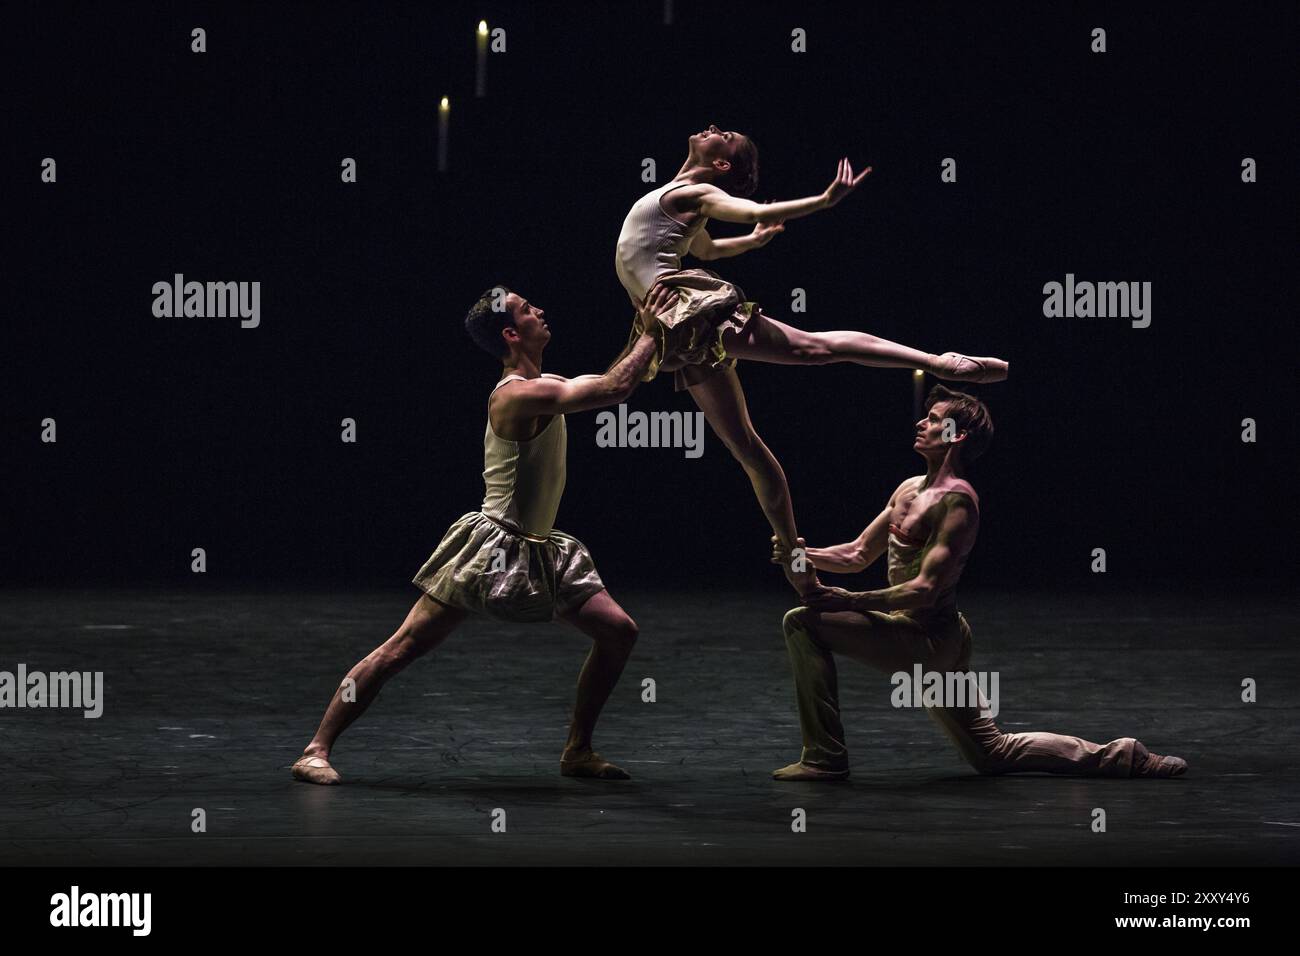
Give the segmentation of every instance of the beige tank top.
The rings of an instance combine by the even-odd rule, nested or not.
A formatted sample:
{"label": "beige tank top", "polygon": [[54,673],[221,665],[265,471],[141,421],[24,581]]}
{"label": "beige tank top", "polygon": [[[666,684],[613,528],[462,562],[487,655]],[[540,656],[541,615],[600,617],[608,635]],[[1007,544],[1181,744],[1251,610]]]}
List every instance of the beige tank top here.
{"label": "beige tank top", "polygon": [[[484,470],[485,498],[481,509],[483,514],[530,537],[545,538],[552,530],[566,481],[567,434],[564,414],[556,414],[543,430],[528,441],[513,441],[501,438],[493,432],[490,417],[486,427],[484,443]],[[496,384],[493,391],[512,381],[528,379],[521,375],[509,375]],[[563,379],[563,376],[544,374],[543,377]]]}
{"label": "beige tank top", "polygon": [[639,305],[659,275],[680,270],[682,257],[686,254],[694,237],[709,220],[700,216],[690,228],[666,213],[660,204],[660,198],[674,189],[692,184],[688,182],[670,182],[644,195],[633,204],[623,223],[616,247],[616,273],[635,305]]}

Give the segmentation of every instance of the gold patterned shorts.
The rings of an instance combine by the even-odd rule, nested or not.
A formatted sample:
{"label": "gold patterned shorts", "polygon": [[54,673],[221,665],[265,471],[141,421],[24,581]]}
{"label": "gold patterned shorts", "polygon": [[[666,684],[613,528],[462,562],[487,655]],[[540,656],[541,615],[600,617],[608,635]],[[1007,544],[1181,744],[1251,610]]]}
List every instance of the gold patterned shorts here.
{"label": "gold patterned shorts", "polygon": [[553,529],[545,539],[531,538],[511,529],[480,512],[470,512],[455,521],[431,556],[413,578],[413,583],[439,602],[498,620],[514,622],[551,621],[563,613],[578,608],[593,595],[605,589],[588,549],[574,537]]}
{"label": "gold patterned shorts", "polygon": [[[758,308],[756,303],[744,300],[743,290],[709,270],[694,268],[666,274],[659,277],[652,289],[665,284],[678,292],[678,301],[671,311],[659,316],[658,348],[642,379],[649,382],[661,371],[674,371],[675,390],[679,391],[702,380],[714,370],[735,367],[736,358],[728,355],[722,343],[723,333],[729,329],[742,331]],[[636,315],[623,356],[633,347],[645,330],[641,317]]]}

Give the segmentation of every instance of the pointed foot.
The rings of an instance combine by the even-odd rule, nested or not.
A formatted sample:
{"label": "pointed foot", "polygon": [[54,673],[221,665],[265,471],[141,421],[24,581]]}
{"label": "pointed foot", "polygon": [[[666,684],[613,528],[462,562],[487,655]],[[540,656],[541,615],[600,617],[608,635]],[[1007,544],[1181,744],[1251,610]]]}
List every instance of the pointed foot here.
{"label": "pointed foot", "polygon": [[971,357],[953,352],[948,352],[938,356],[937,367],[931,371],[938,378],[949,381],[982,384],[1004,381],[1008,376],[1009,364],[1005,361],[991,357]]}

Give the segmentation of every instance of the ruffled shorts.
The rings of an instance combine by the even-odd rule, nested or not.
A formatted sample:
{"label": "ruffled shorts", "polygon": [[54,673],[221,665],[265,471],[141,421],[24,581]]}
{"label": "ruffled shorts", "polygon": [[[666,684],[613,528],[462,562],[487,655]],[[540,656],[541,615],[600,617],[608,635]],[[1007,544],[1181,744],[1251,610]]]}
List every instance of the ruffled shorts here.
{"label": "ruffled shorts", "polygon": [[[666,274],[659,277],[652,289],[665,284],[678,292],[678,301],[671,311],[659,316],[658,348],[643,377],[643,381],[650,381],[661,371],[674,371],[675,390],[679,391],[701,381],[715,370],[734,367],[737,359],[728,355],[722,343],[722,335],[729,329],[741,332],[759,307],[755,302],[745,300],[743,290],[708,270],[693,268]],[[624,356],[645,331],[640,315],[635,315]]]}
{"label": "ruffled shorts", "polygon": [[437,548],[412,579],[414,584],[439,602],[498,620],[514,622],[549,621],[579,606],[605,588],[587,548],[574,537],[553,529],[544,541],[531,538],[498,523],[481,512],[467,513],[452,524]]}

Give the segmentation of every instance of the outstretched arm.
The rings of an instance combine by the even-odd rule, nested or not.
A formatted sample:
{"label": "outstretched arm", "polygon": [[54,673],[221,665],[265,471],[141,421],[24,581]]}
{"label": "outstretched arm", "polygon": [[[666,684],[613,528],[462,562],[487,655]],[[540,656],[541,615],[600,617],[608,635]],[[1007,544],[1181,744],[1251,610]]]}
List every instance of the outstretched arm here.
{"label": "outstretched arm", "polygon": [[[823,548],[807,547],[804,553],[817,570],[838,573],[856,573],[864,570],[876,561],[886,550],[888,543],[889,523],[898,495],[916,478],[910,478],[903,481],[891,495],[887,504],[857,538],[850,542]],[[773,537],[773,563],[783,563],[789,560],[780,547],[778,540]]]}
{"label": "outstretched arm", "polygon": [[754,229],[749,235],[714,240],[705,229],[701,229],[696,235],[689,248],[689,252],[698,259],[707,260],[732,257],[765,245],[785,228],[781,223],[765,223],[761,222],[756,224]]}
{"label": "outstretched arm", "polygon": [[871,166],[855,177],[848,159],[841,159],[835,179],[822,194],[801,199],[767,203],[757,203],[750,200],[730,195],[718,187],[701,184],[698,211],[706,217],[734,223],[776,223],[809,215],[835,205],[857,186],[871,171]]}
{"label": "outstretched arm", "polygon": [[866,592],[848,592],[841,589],[829,589],[828,593],[811,596],[807,605],[815,610],[894,611],[932,607],[939,596],[955,585],[974,542],[978,521],[973,504],[967,496],[951,492],[942,499],[943,512],[938,519],[916,577],[892,587]]}
{"label": "outstretched arm", "polygon": [[585,411],[619,404],[630,396],[654,352],[656,342],[652,333],[644,333],[631,350],[607,372],[601,375],[585,375],[570,379],[535,378],[503,390],[502,401],[506,403],[505,414],[523,418]]}
{"label": "outstretched arm", "polygon": [[640,312],[647,328],[629,351],[606,372],[599,375],[584,375],[571,379],[537,378],[515,384],[502,390],[502,401],[507,403],[505,411],[510,416],[528,417],[578,412],[615,405],[625,400],[634,390],[655,352],[658,328],[657,315],[670,307],[676,300],[676,291],[661,285],[651,292]]}
{"label": "outstretched arm", "polygon": [[806,552],[809,559],[818,570],[843,573],[855,573],[863,571],[877,560],[887,549],[889,519],[893,503],[883,509],[855,540],[825,548],[807,548]]}

